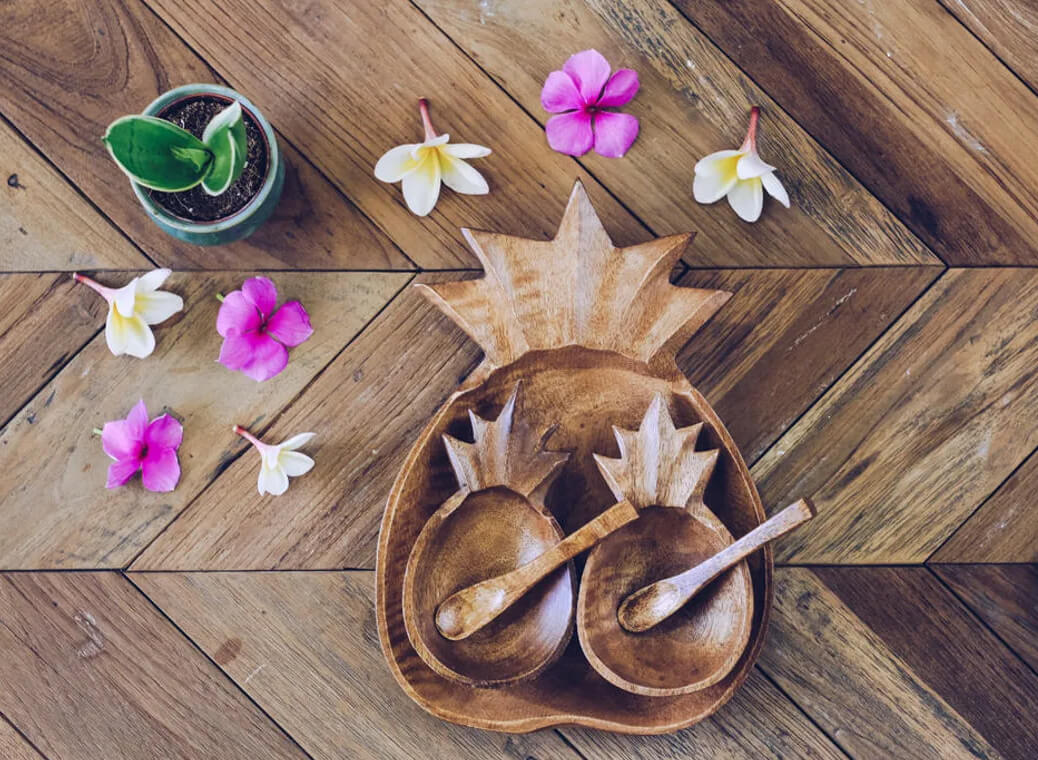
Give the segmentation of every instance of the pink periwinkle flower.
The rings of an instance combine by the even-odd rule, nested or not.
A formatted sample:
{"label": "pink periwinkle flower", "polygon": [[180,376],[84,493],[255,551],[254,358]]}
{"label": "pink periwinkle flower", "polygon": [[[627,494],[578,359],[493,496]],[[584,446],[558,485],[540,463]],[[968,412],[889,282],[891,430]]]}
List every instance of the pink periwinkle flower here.
{"label": "pink periwinkle flower", "polygon": [[621,107],[633,99],[639,88],[639,80],[636,71],[621,68],[611,75],[611,66],[598,51],[591,49],[574,54],[565,63],[562,70],[552,72],[546,80],[541,93],[542,107],[550,113],[559,114],[549,119],[546,125],[546,134],[551,149],[573,156],[581,156],[593,147],[596,152],[605,157],[622,157],[639,134],[639,120],[634,116],[604,109]]}
{"label": "pink periwinkle flower", "polygon": [[106,487],[110,489],[124,485],[140,470],[144,488],[156,492],[168,492],[173,490],[179,481],[180,469],[177,454],[183,435],[182,424],[168,414],[164,414],[149,422],[145,404],[142,399],[132,409],[126,419],[106,422],[101,433],[103,449],[108,456],[115,460],[109,467]]}
{"label": "pink periwinkle flower", "polygon": [[217,331],[224,339],[218,361],[231,370],[239,370],[256,381],[264,381],[278,374],[288,365],[288,347],[294,347],[306,341],[313,333],[308,313],[299,301],[290,301],[277,308],[277,291],[273,282],[265,277],[253,277],[244,282],[241,290],[231,292],[223,300],[217,317]]}

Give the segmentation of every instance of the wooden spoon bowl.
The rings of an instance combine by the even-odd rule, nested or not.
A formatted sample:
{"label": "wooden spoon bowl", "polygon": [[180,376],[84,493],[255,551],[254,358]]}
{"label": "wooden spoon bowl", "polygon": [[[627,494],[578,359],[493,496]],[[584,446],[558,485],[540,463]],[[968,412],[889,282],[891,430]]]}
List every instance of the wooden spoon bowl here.
{"label": "wooden spoon bowl", "polygon": [[575,576],[570,562],[551,573],[492,622],[464,640],[450,641],[436,629],[435,618],[438,605],[456,591],[514,569],[536,558],[563,538],[562,530],[551,514],[534,506],[525,497],[502,486],[470,493],[461,491],[447,502],[427,521],[412,550],[405,573],[403,595],[403,615],[409,639],[424,661],[441,676],[472,686],[498,686],[532,678],[561,656],[573,632]]}
{"label": "wooden spoon bowl", "polygon": [[671,507],[651,507],[642,511],[640,518],[605,539],[592,550],[584,568],[578,601],[577,626],[582,648],[595,670],[610,682],[626,691],[649,696],[672,696],[701,690],[718,682],[731,672],[748,644],[753,616],[753,592],[749,570],[744,562],[722,576],[680,610],[648,631],[634,634],[621,627],[616,612],[621,602],[630,594],[655,581],[684,571],[711,557],[733,542],[731,534],[709,511],[699,515]]}

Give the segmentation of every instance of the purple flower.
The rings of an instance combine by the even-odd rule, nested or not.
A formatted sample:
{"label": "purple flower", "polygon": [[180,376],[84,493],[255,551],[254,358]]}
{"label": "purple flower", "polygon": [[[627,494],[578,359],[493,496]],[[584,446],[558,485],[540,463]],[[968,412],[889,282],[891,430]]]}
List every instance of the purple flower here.
{"label": "purple flower", "polygon": [[542,106],[550,113],[560,114],[549,119],[546,125],[546,134],[551,149],[578,157],[592,148],[604,157],[622,157],[639,134],[639,123],[637,117],[603,109],[619,107],[628,103],[638,91],[639,81],[637,73],[629,69],[620,69],[610,76],[611,66],[600,53],[592,49],[571,55],[561,70],[552,72],[546,80],[541,95]]}
{"label": "purple flower", "polygon": [[256,381],[264,381],[278,374],[287,366],[288,354],[286,346],[293,347],[305,342],[313,333],[308,313],[298,301],[290,301],[277,308],[277,291],[273,281],[264,277],[253,277],[244,282],[241,290],[231,292],[223,300],[217,317],[217,331],[224,339],[218,361],[231,370],[239,370]]}
{"label": "purple flower", "polygon": [[177,456],[177,450],[182,441],[183,431],[182,424],[166,413],[149,422],[145,404],[142,399],[130,412],[127,419],[107,422],[102,431],[102,443],[105,453],[115,461],[109,467],[106,487],[110,489],[125,485],[140,469],[144,488],[156,492],[168,492],[174,489],[180,477],[180,468]]}

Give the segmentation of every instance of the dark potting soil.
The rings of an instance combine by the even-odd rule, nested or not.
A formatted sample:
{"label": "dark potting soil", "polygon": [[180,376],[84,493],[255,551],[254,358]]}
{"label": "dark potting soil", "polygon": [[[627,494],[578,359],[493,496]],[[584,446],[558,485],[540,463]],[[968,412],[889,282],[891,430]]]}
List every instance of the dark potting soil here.
{"label": "dark potting soil", "polygon": [[[246,206],[258,192],[266,179],[268,159],[266,144],[259,126],[248,112],[243,109],[247,140],[247,155],[245,167],[240,177],[220,196],[211,196],[200,186],[178,193],[167,193],[151,190],[147,191],[155,202],[174,215],[193,221],[205,222],[217,220],[231,215]],[[160,117],[185,129],[201,139],[206,126],[213,116],[229,105],[228,101],[212,97],[203,96],[176,102],[160,113]]]}

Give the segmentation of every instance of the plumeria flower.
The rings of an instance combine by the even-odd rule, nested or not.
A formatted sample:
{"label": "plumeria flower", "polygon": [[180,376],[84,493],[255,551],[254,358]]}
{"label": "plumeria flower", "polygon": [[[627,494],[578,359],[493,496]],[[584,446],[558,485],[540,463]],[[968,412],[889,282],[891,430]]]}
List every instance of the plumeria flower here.
{"label": "plumeria flower", "polygon": [[140,470],[144,488],[156,492],[168,492],[174,489],[180,477],[180,468],[176,452],[182,441],[183,431],[182,424],[168,414],[164,414],[149,422],[145,404],[142,399],[132,409],[126,419],[107,422],[100,432],[105,453],[115,461],[109,467],[106,487],[110,489],[124,485]]}
{"label": "plumeria flower", "polygon": [[762,211],[764,190],[788,209],[790,204],[786,191],[774,173],[776,168],[762,161],[757,152],[756,133],[759,116],[759,108],[755,106],[751,109],[750,122],[745,140],[739,150],[724,150],[713,153],[700,160],[694,167],[695,175],[693,193],[696,201],[708,205],[726,196],[731,207],[742,220],[755,223]]}
{"label": "plumeria flower", "polygon": [[278,374],[288,365],[288,347],[294,347],[306,341],[313,333],[308,313],[299,301],[290,301],[277,308],[277,290],[273,282],[265,277],[253,277],[244,282],[241,290],[233,291],[223,298],[217,317],[217,331],[224,339],[218,361],[229,369],[238,370],[256,381],[264,381]]}
{"label": "plumeria flower", "polygon": [[432,126],[426,98],[421,98],[418,104],[425,132],[424,142],[419,144],[406,144],[391,149],[380,158],[374,169],[376,178],[387,183],[402,182],[403,195],[408,208],[419,217],[431,213],[439,197],[441,181],[456,192],[473,195],[487,194],[490,188],[482,175],[464,160],[489,156],[491,149],[478,145],[461,143],[450,145],[448,134],[438,135]]}
{"label": "plumeria flower", "polygon": [[549,145],[554,150],[568,155],[581,156],[593,147],[596,152],[605,157],[622,157],[639,134],[639,120],[634,116],[604,109],[623,106],[633,98],[639,89],[639,78],[635,71],[622,68],[611,75],[611,66],[598,51],[591,49],[574,54],[566,62],[561,71],[553,71],[547,78],[542,89],[541,100],[543,108],[550,113],[559,114],[548,120],[545,128]]}
{"label": "plumeria flower", "polygon": [[81,274],[75,272],[72,277],[76,282],[86,284],[106,299],[109,305],[105,333],[107,345],[114,355],[126,354],[143,359],[154,351],[155,339],[149,325],[159,324],[183,309],[183,299],[178,295],[158,289],[172,272],[164,267],[135,278],[122,288],[108,288]]}
{"label": "plumeria flower", "polygon": [[241,426],[234,425],[234,432],[251,442],[261,456],[261,466],[258,478],[258,494],[282,495],[287,489],[289,484],[289,477],[298,477],[310,471],[315,463],[312,458],[295,450],[307,443],[314,437],[315,433],[303,433],[292,437],[278,445],[264,444]]}

